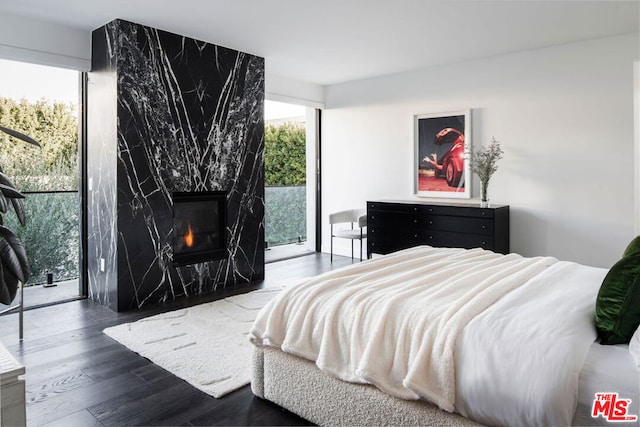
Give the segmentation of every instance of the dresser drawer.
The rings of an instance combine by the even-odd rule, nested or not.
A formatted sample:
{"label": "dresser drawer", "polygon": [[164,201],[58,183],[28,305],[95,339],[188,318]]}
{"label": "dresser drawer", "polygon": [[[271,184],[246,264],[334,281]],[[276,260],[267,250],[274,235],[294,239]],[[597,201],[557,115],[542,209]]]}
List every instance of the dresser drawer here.
{"label": "dresser drawer", "polygon": [[466,233],[461,233],[441,231],[425,231],[421,240],[421,244],[427,244],[436,247],[447,247],[471,249],[472,248],[481,248],[490,250],[494,250],[494,240],[492,236],[488,235],[481,235]]}
{"label": "dresser drawer", "polygon": [[425,229],[447,231],[462,233],[470,233],[488,235],[492,235],[494,231],[494,224],[493,219],[468,217],[442,216],[434,216],[430,215],[425,217],[418,222],[424,225]]}
{"label": "dresser drawer", "polygon": [[393,228],[395,227],[378,226],[370,227],[368,224],[367,237],[367,242],[370,253],[378,253],[383,254],[420,245],[425,243],[425,235],[423,231],[418,229],[414,229],[407,227]]}
{"label": "dresser drawer", "polygon": [[412,212],[406,213],[391,211],[377,210],[375,211],[369,211],[367,219],[367,225],[370,231],[371,227],[380,225],[388,227],[392,227],[401,226],[405,227],[411,224],[417,224],[420,218],[420,215]]}
{"label": "dresser drawer", "polygon": [[420,245],[420,243],[413,242],[409,240],[397,241],[377,241],[373,240],[368,242],[368,248],[369,253],[386,254],[409,248]]}
{"label": "dresser drawer", "polygon": [[413,206],[417,212],[433,215],[440,215],[458,217],[494,218],[494,210],[490,208],[469,207],[455,206],[420,205]]}
{"label": "dresser drawer", "polygon": [[425,239],[425,235],[423,230],[406,227],[400,228],[392,228],[384,226],[368,226],[367,234],[367,238],[370,243],[381,242],[386,241],[391,242],[395,245],[398,243],[408,241],[412,244],[407,247],[422,243]]}
{"label": "dresser drawer", "polygon": [[395,232],[393,237],[386,236],[382,237],[386,230],[378,228],[368,235],[368,243],[371,253],[379,253],[383,254],[421,245],[427,245],[437,247],[443,247],[464,248],[468,249],[475,248],[481,248],[490,250],[494,250],[494,241],[493,236],[441,231],[405,230]]}
{"label": "dresser drawer", "polygon": [[367,202],[367,208],[368,212],[375,211],[392,211],[404,213],[409,213],[413,211],[418,211],[417,207],[411,206],[401,203],[376,202]]}

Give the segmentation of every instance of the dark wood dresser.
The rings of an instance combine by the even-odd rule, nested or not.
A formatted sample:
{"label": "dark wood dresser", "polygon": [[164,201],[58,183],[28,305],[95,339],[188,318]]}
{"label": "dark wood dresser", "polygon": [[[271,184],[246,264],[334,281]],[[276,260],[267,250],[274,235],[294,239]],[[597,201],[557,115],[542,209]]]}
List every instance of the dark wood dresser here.
{"label": "dark wood dresser", "polygon": [[505,254],[509,252],[509,206],[493,206],[489,208],[481,208],[477,204],[453,204],[413,201],[368,201],[367,206],[367,246],[368,254],[384,254],[411,247],[424,244],[436,247],[482,248]]}

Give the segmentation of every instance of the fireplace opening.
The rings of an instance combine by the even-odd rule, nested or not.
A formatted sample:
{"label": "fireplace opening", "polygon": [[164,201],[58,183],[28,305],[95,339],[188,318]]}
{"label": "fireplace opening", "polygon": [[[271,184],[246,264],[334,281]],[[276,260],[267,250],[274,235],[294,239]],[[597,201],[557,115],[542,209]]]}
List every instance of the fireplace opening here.
{"label": "fireplace opening", "polygon": [[223,259],[227,258],[226,235],[226,203],[227,195],[225,191],[205,191],[201,192],[173,192],[173,259],[174,265],[187,265],[207,261]]}

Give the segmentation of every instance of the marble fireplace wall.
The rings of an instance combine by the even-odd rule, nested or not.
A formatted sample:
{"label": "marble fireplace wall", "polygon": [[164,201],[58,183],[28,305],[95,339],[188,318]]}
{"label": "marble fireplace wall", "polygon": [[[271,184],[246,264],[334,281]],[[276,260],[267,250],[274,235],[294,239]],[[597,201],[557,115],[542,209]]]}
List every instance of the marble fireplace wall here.
{"label": "marble fireplace wall", "polygon": [[[92,33],[92,70],[89,74],[88,99],[88,230],[89,297],[117,311],[126,310],[190,295],[211,292],[222,287],[263,279],[264,275],[264,194],[263,158],[264,142],[263,110],[264,100],[264,59],[233,50],[122,20],[114,20]],[[227,190],[227,234],[229,253],[227,259],[202,263],[176,268],[172,261],[172,193],[178,191],[210,191]]]}

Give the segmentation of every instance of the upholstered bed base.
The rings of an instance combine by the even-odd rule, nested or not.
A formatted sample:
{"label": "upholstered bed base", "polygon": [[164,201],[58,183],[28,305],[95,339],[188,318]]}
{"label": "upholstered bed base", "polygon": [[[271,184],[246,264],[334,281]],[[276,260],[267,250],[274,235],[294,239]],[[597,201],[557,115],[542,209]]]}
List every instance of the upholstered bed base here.
{"label": "upholstered bed base", "polygon": [[255,347],[253,359],[253,376],[251,385],[253,393],[257,396],[270,401],[318,425],[414,425],[437,426],[476,426],[480,425],[458,415],[445,412],[425,402],[403,400],[387,395],[373,386],[343,382],[320,371],[314,363],[270,347]]}

